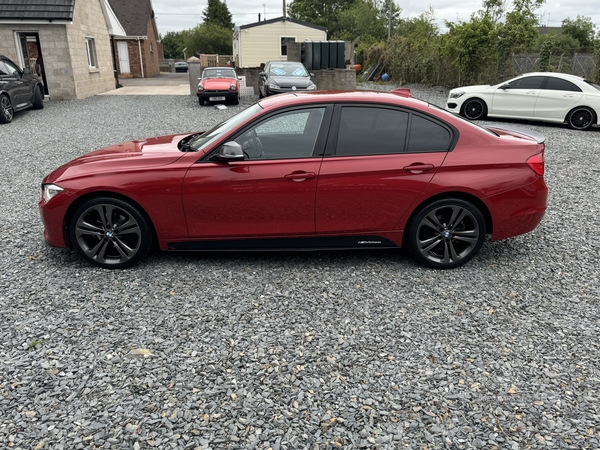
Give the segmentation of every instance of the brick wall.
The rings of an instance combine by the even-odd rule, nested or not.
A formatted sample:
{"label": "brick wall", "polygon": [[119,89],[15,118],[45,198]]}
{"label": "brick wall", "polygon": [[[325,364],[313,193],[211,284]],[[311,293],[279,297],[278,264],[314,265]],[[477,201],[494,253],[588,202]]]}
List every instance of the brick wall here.
{"label": "brick wall", "polygon": [[[126,39],[122,40],[128,43],[128,50],[130,70],[130,74],[122,74],[119,67],[119,74],[136,78],[142,77],[142,67],[140,61],[140,50],[142,54],[143,64],[143,77],[151,77],[160,74],[160,65],[159,60],[162,53],[162,49],[156,39],[156,34],[153,25],[153,21],[148,16],[147,39],[138,40],[136,39]],[[115,38],[114,45],[114,50],[116,55],[118,55],[117,42],[119,41]],[[117,65],[119,64],[117,56]]]}

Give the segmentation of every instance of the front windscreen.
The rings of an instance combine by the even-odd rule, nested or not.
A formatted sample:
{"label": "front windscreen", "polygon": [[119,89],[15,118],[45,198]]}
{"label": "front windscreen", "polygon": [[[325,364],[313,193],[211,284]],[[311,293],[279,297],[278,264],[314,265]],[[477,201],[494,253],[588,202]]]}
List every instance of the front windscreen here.
{"label": "front windscreen", "polygon": [[200,151],[223,135],[230,132],[246,121],[251,117],[259,112],[263,108],[257,103],[256,103],[238,114],[221,123],[212,129],[195,138],[187,144],[195,151]]}

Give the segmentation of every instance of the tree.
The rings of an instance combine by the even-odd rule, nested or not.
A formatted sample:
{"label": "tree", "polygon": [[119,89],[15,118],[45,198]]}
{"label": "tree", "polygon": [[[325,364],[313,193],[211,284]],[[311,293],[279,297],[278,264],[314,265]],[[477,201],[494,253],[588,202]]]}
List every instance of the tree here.
{"label": "tree", "polygon": [[232,50],[233,30],[214,24],[201,24],[190,30],[187,30],[184,43],[187,48],[186,52],[188,55],[205,54],[215,54],[232,55]]}
{"label": "tree", "polygon": [[217,25],[221,27],[229,29],[233,29],[232,16],[225,2],[220,0],[208,0],[207,6],[203,12],[204,18],[204,24],[209,25]]}
{"label": "tree", "polygon": [[180,31],[176,32],[174,31],[170,31],[161,36],[161,41],[163,45],[164,53],[165,58],[170,59],[179,59],[184,58],[183,50],[185,47],[185,31]]}
{"label": "tree", "polygon": [[385,39],[386,36],[388,23],[387,12],[382,10],[381,6],[374,1],[370,0],[357,0],[354,4],[347,9],[340,12],[338,18],[338,30],[333,38],[337,39],[352,40],[360,36],[362,40],[372,37],[378,40]]}
{"label": "tree", "polygon": [[591,20],[591,18],[578,15],[576,20],[572,20],[567,18],[562,21],[562,32],[578,41],[580,47],[584,49],[593,49],[594,45],[595,26]]}
{"label": "tree", "polygon": [[442,37],[441,53],[448,59],[450,64],[454,69],[458,78],[458,84],[481,84],[485,82],[492,82],[495,75],[495,70],[489,70],[497,66],[497,37],[496,26],[490,16],[486,14],[481,16],[473,15],[469,22],[445,22],[449,29],[448,33]]}
{"label": "tree", "polygon": [[348,10],[357,0],[294,0],[288,7],[288,15],[294,19],[299,20],[324,27],[328,29],[329,36],[338,36],[341,31],[339,23],[339,14],[343,11]]}

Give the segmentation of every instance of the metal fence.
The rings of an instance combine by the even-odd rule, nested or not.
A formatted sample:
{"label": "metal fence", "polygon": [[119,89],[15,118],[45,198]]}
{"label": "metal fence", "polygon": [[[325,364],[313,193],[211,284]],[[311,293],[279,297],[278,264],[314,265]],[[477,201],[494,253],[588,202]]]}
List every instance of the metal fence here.
{"label": "metal fence", "polygon": [[[592,78],[596,64],[593,54],[577,54],[572,55],[565,53],[561,54],[555,54],[551,55],[547,63],[546,71],[550,71],[568,73],[586,78]],[[513,68],[518,75],[530,72],[540,71],[541,58],[539,53],[534,54],[515,54],[512,58]]]}

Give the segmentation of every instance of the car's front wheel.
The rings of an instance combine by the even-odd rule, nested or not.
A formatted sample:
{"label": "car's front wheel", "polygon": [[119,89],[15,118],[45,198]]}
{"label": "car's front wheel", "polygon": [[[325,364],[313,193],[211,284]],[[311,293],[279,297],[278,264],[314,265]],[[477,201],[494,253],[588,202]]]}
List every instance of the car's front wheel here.
{"label": "car's front wheel", "polygon": [[595,120],[595,116],[594,112],[590,109],[586,107],[578,107],[570,112],[567,118],[567,122],[569,126],[573,129],[578,130],[587,130],[594,124]]}
{"label": "car's front wheel", "polygon": [[0,123],[7,123],[11,122],[13,118],[14,112],[10,98],[6,95],[0,95]]}
{"label": "car's front wheel", "polygon": [[147,255],[152,245],[152,233],[149,221],[144,213],[131,203],[120,199],[108,197],[97,197],[86,201],[75,211],[71,219],[69,229],[71,242],[78,253],[86,260],[96,266],[108,269],[123,269],[133,266]]}
{"label": "car's front wheel", "polygon": [[34,92],[32,105],[34,110],[35,109],[43,109],[44,107],[44,99],[41,86],[37,85]]}
{"label": "car's front wheel", "polygon": [[420,209],[414,216],[409,224],[406,239],[406,244],[413,257],[419,262],[431,268],[444,269],[450,269],[463,265],[476,255],[484,242],[486,231],[485,219],[479,209],[473,203],[457,198],[449,198],[431,202]]}
{"label": "car's front wheel", "polygon": [[484,101],[476,98],[470,99],[465,102],[462,107],[461,114],[464,117],[470,120],[477,120],[484,119],[487,114],[487,106]]}

